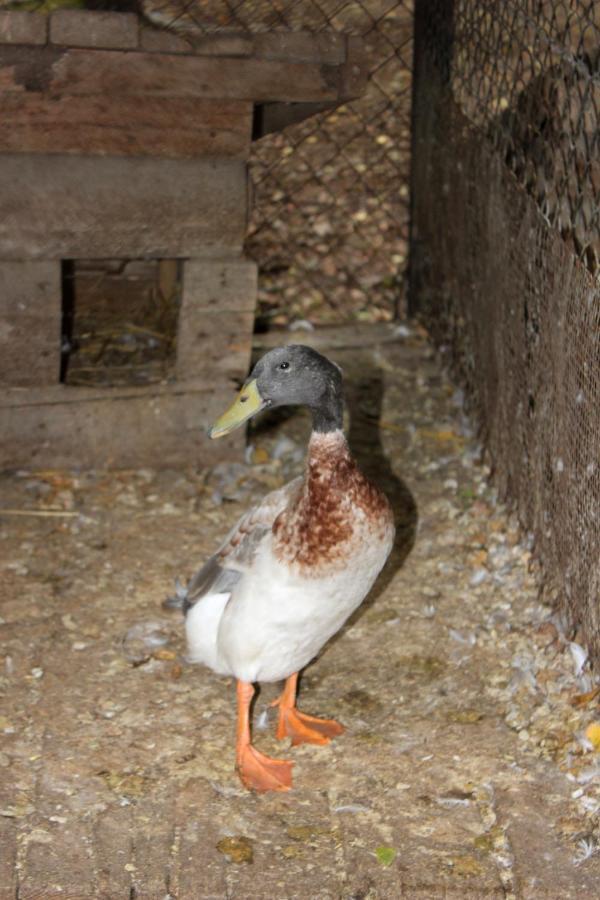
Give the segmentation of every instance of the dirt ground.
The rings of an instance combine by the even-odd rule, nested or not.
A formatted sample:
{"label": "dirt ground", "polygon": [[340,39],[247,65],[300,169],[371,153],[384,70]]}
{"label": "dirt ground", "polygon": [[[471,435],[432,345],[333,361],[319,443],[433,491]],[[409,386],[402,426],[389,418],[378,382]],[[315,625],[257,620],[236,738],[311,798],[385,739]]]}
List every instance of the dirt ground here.
{"label": "dirt ground", "polygon": [[273,734],[275,685],[264,685],[254,710],[256,744],[268,753],[294,759],[294,790],[285,794],[256,796],[243,790],[234,771],[235,692],[232,681],[185,662],[181,619],[160,607],[178,577],[190,576],[253,498],[299,471],[309,422],[302,412],[265,419],[251,432],[246,464],[222,464],[212,471],[16,472],[0,480],[2,703],[0,714],[0,899],[44,898],[150,900],[218,898],[286,900],[429,898],[576,898],[599,896],[600,695],[588,670],[584,649],[565,637],[560,621],[538,602],[531,546],[497,499],[457,391],[447,380],[426,341],[413,324],[293,334],[327,350],[346,370],[351,442],[358,458],[390,494],[399,524],[396,551],[368,602],[303,675],[300,704],[309,713],[336,716],[347,732],[326,748],[278,746]]}

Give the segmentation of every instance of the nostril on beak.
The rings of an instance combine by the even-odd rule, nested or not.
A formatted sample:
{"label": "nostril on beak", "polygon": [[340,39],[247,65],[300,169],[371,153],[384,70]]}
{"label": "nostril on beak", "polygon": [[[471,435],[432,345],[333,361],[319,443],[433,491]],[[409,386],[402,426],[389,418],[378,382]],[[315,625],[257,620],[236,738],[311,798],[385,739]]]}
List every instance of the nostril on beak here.
{"label": "nostril on beak", "polygon": [[240,397],[239,399],[240,403],[245,403],[249,399],[247,395],[245,395]]}

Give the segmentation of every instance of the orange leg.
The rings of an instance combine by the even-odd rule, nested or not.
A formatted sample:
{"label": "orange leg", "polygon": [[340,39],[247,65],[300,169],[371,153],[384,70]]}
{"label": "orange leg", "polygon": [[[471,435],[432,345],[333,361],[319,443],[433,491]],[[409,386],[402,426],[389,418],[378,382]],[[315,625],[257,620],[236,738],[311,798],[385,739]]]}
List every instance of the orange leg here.
{"label": "orange leg", "polygon": [[272,759],[262,754],[251,745],[249,712],[250,704],[255,691],[251,683],[237,681],[238,716],[236,751],[236,760],[238,773],[245,787],[259,792],[288,790],[292,784],[291,770],[293,764],[287,761]]}
{"label": "orange leg", "polygon": [[276,735],[279,740],[289,736],[294,746],[305,742],[320,745],[326,745],[334,737],[344,733],[344,727],[334,720],[317,718],[299,712],[296,707],[296,697],[298,673],[293,673],[286,681],[282,695],[273,705],[279,705],[279,719]]}

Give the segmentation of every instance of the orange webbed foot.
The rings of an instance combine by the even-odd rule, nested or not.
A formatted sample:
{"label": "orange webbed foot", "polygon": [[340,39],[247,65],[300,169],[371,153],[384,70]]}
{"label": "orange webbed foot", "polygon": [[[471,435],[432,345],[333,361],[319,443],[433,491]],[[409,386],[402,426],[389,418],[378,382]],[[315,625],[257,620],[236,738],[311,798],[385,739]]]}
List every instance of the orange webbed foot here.
{"label": "orange webbed foot", "polygon": [[319,745],[327,745],[331,739],[342,734],[345,729],[341,724],[332,719],[323,719],[304,714],[293,708],[281,708],[276,737],[281,740],[288,736],[294,746],[304,743],[309,743]]}
{"label": "orange webbed foot", "polygon": [[249,743],[238,752],[237,769],[241,780],[245,787],[258,792],[277,791],[288,791],[292,785],[292,769],[293,763],[288,761],[273,759],[261,753]]}
{"label": "orange webbed foot", "polygon": [[328,744],[332,738],[338,736],[344,732],[344,727],[333,719],[323,719],[304,714],[298,711],[296,704],[296,696],[298,676],[297,672],[287,677],[282,695],[270,705],[279,707],[279,718],[276,736],[280,740],[286,737],[291,738],[292,745],[307,743],[322,745]]}

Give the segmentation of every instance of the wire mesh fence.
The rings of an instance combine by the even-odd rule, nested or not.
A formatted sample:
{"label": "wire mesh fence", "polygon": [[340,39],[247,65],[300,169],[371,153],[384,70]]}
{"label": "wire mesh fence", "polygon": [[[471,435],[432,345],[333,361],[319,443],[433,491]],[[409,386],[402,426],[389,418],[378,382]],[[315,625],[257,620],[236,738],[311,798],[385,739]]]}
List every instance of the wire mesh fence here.
{"label": "wire mesh fence", "polygon": [[415,69],[411,270],[411,304],[422,316],[466,387],[469,401],[481,424],[501,492],[515,504],[525,528],[531,530],[549,596],[554,598],[569,622],[600,660],[600,465],[600,227],[599,210],[600,188],[600,5],[590,0],[507,0],[502,4],[472,0],[417,0],[415,12]]}
{"label": "wire mesh fence", "polygon": [[[445,21],[451,16],[451,69],[449,73],[452,96],[465,115],[480,130],[535,201],[549,225],[556,228],[593,275],[600,266],[600,5],[596,0],[510,0],[501,4],[484,0],[457,0],[443,4]],[[449,35],[437,35],[441,50]]]}
{"label": "wire mesh fence", "polygon": [[225,29],[244,32],[278,31],[341,32],[360,35],[364,41],[369,72],[366,95],[333,111],[324,112],[281,133],[267,136],[255,144],[249,165],[255,194],[246,250],[259,266],[259,316],[264,324],[317,317],[320,322],[354,319],[389,320],[402,305],[409,222],[410,108],[412,57],[412,0],[361,0],[349,3],[338,0],[264,0],[257,2],[199,2],[195,0],[142,0],[143,14],[157,25],[184,33],[191,40],[208,32]]}

